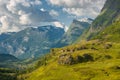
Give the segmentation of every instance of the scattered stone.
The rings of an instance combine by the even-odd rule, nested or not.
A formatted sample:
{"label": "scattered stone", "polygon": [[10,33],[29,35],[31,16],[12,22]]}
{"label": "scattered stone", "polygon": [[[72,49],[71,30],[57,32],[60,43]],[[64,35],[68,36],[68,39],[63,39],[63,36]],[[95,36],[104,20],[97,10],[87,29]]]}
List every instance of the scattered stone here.
{"label": "scattered stone", "polygon": [[74,62],[73,57],[69,54],[63,54],[59,56],[58,63],[61,64],[65,64],[72,65]]}
{"label": "scattered stone", "polygon": [[110,43],[106,44],[104,46],[105,49],[110,49],[112,46],[112,44]]}

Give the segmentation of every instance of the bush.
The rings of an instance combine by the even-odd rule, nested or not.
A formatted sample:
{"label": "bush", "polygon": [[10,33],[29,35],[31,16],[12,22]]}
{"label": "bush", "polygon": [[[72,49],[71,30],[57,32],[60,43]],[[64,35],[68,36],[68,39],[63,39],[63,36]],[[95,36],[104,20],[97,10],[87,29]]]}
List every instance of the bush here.
{"label": "bush", "polygon": [[84,60],[85,62],[89,61],[93,61],[93,57],[91,55],[87,54],[83,54]]}
{"label": "bush", "polygon": [[81,63],[85,60],[84,59],[83,57],[78,55],[77,57],[76,55],[75,62],[77,63]]}

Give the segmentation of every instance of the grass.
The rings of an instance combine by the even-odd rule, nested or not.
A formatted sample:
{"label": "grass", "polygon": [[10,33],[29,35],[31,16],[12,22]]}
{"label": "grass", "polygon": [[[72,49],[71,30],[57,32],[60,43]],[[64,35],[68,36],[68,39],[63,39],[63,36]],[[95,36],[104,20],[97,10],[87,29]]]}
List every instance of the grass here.
{"label": "grass", "polygon": [[96,39],[100,39],[106,41],[119,42],[120,40],[120,22],[116,22],[114,23],[110,26],[109,26],[104,30],[101,31],[100,34],[93,38]]}
{"label": "grass", "polygon": [[[92,40],[94,41],[85,42],[81,44],[76,44],[69,46],[61,48],[54,49],[54,56],[52,51],[49,55],[50,56],[48,60],[47,61],[46,65],[39,66],[37,69],[30,73],[24,74],[19,76],[19,78],[21,77],[25,79],[26,80],[120,80],[120,56],[120,43],[107,42],[103,42],[98,40]],[[81,47],[82,46],[86,46],[87,48],[88,49],[77,50],[73,52],[72,53],[68,51],[63,53],[70,54],[71,54],[73,58],[74,58],[79,55],[82,56],[87,53],[93,57],[94,61],[91,61],[79,63],[80,62],[70,65],[64,65],[58,64],[58,59],[61,54],[64,54],[60,52],[62,51],[60,50],[67,49],[73,49]],[[111,45],[113,46],[108,49],[105,48],[105,44],[107,44],[109,43],[113,44]],[[94,47],[98,49],[96,50],[92,49],[91,47]]]}
{"label": "grass", "polygon": [[[82,41],[78,43],[74,44],[61,48],[56,48],[51,50],[51,52],[42,59],[40,63],[40,60],[37,69],[30,73],[24,74],[18,76],[19,80],[22,78],[22,80],[120,80],[120,44],[119,39],[120,41],[120,34],[119,36],[120,30],[120,22],[117,22],[113,24],[105,29],[106,30],[101,31],[99,35],[94,38],[96,40],[86,41]],[[71,55],[73,63],[74,64],[62,64],[58,63],[60,56],[64,54]],[[65,60],[62,61],[69,60],[69,62],[71,58],[67,57],[65,55],[61,58]],[[89,57],[85,58],[85,54],[89,55],[92,59],[93,60],[89,60],[89,59]],[[78,60],[78,56],[83,58],[82,59],[80,63]],[[109,35],[112,35],[108,37],[105,37]],[[39,65],[41,63],[42,61],[42,65]],[[88,58],[88,60],[86,60],[87,58]]]}

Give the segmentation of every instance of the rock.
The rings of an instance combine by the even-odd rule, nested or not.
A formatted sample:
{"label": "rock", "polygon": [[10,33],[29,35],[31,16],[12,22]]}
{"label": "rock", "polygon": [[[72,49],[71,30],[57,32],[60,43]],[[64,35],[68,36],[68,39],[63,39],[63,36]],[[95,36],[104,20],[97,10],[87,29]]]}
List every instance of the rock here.
{"label": "rock", "polygon": [[69,54],[63,54],[59,56],[58,63],[61,64],[66,64],[70,65],[74,63],[73,57]]}
{"label": "rock", "polygon": [[104,46],[105,49],[110,49],[112,46],[112,44],[110,43],[106,44]]}

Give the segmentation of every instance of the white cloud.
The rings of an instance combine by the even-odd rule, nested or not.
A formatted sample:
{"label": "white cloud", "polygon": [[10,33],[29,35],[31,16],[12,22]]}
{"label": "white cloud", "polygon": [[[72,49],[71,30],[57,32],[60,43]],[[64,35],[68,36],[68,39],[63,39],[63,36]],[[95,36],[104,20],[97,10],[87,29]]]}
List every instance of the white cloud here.
{"label": "white cloud", "polygon": [[47,21],[48,22],[55,21],[49,13],[50,12],[44,11],[39,10],[41,9],[42,2],[39,0],[3,0],[5,1],[1,0],[0,1],[0,25],[1,23],[0,28],[0,33],[5,32],[14,31],[18,31],[23,29],[29,26],[37,26],[41,23],[39,22],[43,22]]}
{"label": "white cloud", "polygon": [[57,27],[64,28],[65,32],[67,32],[68,28],[69,27],[64,24],[58,21],[54,22],[53,21],[53,25]]}
{"label": "white cloud", "polygon": [[[3,27],[0,27],[0,33],[5,32],[9,31],[8,32],[14,31],[18,31],[20,29],[17,27],[13,24],[12,24],[10,19],[8,18],[10,17],[5,16],[1,16],[0,18],[1,26]],[[13,27],[8,27],[11,26]]]}
{"label": "white cloud", "polygon": [[54,17],[55,16],[59,16],[59,13],[57,11],[53,10],[52,9],[49,13],[50,15]]}
{"label": "white cloud", "polygon": [[62,6],[63,7],[63,11],[68,13],[69,14],[77,16],[86,16],[87,15],[89,17],[95,18],[99,13],[101,10],[106,0],[48,0],[48,4],[49,3],[56,6]]}
{"label": "white cloud", "polygon": [[39,9],[44,12],[45,11],[47,11],[43,8]]}
{"label": "white cloud", "polygon": [[20,22],[22,25],[26,25],[31,23],[29,18],[30,14],[23,14],[25,15],[21,15],[19,18]]}
{"label": "white cloud", "polygon": [[58,21],[52,23],[57,27],[59,27],[63,28],[65,26],[63,24]]}

